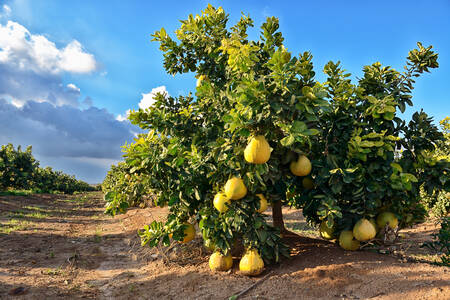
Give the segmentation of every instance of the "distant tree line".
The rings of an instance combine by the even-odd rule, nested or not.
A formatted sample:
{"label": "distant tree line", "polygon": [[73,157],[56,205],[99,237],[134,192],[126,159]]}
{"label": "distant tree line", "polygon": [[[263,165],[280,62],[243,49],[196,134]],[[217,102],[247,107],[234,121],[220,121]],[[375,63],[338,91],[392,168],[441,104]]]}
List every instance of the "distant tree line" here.
{"label": "distant tree line", "polygon": [[24,152],[20,145],[16,148],[11,144],[6,145],[2,145],[0,151],[0,190],[4,191],[9,190],[32,190],[38,193],[44,193],[59,192],[69,194],[82,191],[91,191],[97,189],[84,181],[76,180],[75,176],[68,175],[60,171],[54,170],[50,167],[41,168],[38,161],[32,156],[32,147],[28,146]]}

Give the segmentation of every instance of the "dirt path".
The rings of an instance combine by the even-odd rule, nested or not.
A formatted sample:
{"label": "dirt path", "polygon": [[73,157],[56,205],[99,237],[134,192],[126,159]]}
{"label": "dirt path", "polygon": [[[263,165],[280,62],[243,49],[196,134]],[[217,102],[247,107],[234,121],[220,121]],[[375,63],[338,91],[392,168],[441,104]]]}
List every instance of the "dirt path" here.
{"label": "dirt path", "polygon": [[[250,278],[238,275],[236,259],[233,271],[225,273],[212,273],[208,267],[208,256],[198,239],[186,245],[173,247],[170,251],[142,248],[135,231],[154,219],[163,220],[168,211],[164,208],[133,209],[126,214],[113,218],[103,215],[103,205],[100,192],[84,195],[65,196],[57,195],[37,195],[26,197],[0,197],[0,299],[166,299],[226,299],[251,285],[260,278]],[[310,237],[287,239],[292,246],[294,256],[289,260],[269,268],[262,275],[272,272],[270,277],[243,296],[243,299],[450,299],[450,268],[433,266],[429,264],[408,262],[396,256],[384,255],[368,251],[346,252],[333,244],[312,238],[315,230],[307,227],[298,211],[285,211],[287,225],[307,232]],[[412,249],[418,250],[419,241],[426,240],[435,229],[434,224],[426,224],[407,231],[402,247],[411,253]]]}

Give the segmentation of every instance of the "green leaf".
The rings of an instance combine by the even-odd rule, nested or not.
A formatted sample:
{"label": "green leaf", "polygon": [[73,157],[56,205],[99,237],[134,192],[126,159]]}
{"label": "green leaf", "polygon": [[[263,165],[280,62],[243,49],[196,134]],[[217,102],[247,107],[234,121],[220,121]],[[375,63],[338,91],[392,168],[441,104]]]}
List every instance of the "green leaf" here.
{"label": "green leaf", "polygon": [[287,147],[291,145],[295,142],[295,140],[294,136],[290,135],[286,137],[282,139],[281,139],[280,143],[285,147]]}

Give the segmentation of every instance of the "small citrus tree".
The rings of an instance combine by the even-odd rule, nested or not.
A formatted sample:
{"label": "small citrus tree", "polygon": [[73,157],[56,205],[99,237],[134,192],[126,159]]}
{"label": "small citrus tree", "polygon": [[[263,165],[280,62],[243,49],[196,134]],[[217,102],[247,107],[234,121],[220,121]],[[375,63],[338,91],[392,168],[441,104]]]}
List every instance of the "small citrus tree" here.
{"label": "small citrus tree", "polygon": [[[354,85],[339,63],[330,62],[325,66],[326,82],[320,83],[315,80],[311,54],[307,51],[294,57],[284,46],[277,18],[268,18],[262,27],[259,41],[248,40],[247,30],[254,22],[245,14],[233,27],[227,27],[228,17],[221,7],[216,9],[210,5],[200,14],[181,21],[181,26],[176,32],[177,41],[170,37],[163,28],[152,36],[164,54],[164,67],[169,74],[195,72],[197,80],[195,95],[175,97],[159,94],[151,108],[131,112],[129,120],[150,132],[137,138],[136,143],[125,146],[125,160],[131,174],[145,174],[143,183],[156,193],[158,205],[168,204],[170,211],[167,222],[153,222],[140,232],[142,243],[154,246],[161,242],[167,245],[173,240],[184,241],[191,222],[197,222],[205,240],[226,255],[237,241],[261,254],[265,261],[277,260],[288,252],[279,235],[285,232],[281,209],[284,204],[299,207],[310,222],[325,224],[331,237],[351,228],[362,218],[370,219],[384,212],[394,213],[403,226],[424,215],[418,196],[421,185],[429,192],[448,187],[448,160],[434,160],[426,155],[443,136],[424,112],[416,113],[408,124],[398,116],[411,102],[413,78],[438,66],[436,53],[418,43],[418,48],[410,52],[405,72],[401,73],[377,63],[364,67],[364,76]],[[114,193],[106,193],[107,211],[113,214],[126,208],[129,204],[125,198],[118,199]],[[262,210],[266,198],[272,206],[273,225],[268,224]]]}

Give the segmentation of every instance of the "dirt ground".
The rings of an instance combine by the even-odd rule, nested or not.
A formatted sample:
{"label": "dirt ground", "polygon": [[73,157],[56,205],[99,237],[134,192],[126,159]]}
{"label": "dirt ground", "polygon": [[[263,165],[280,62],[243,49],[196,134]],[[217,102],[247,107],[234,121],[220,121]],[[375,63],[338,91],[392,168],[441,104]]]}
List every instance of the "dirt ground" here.
{"label": "dirt ground", "polygon": [[285,241],[292,246],[292,258],[267,268],[260,277],[252,278],[239,275],[237,256],[232,271],[224,273],[212,273],[208,266],[208,254],[201,245],[201,237],[186,245],[177,245],[168,249],[153,249],[141,247],[136,231],[153,220],[163,220],[168,212],[163,208],[132,209],[126,214],[114,218],[103,215],[102,193],[90,193],[83,195],[54,195],[6,196],[0,197],[0,299],[178,299],[226,299],[244,290],[259,280],[265,279],[238,299],[450,299],[450,269],[416,261],[431,257],[427,250],[419,247],[436,229],[436,225],[430,222],[401,232],[405,235],[401,242],[381,250],[381,254],[374,250],[347,252],[332,243],[313,238],[317,231],[307,226],[299,211],[286,209],[284,212],[287,226],[292,230],[305,233],[308,237],[292,236]]}

